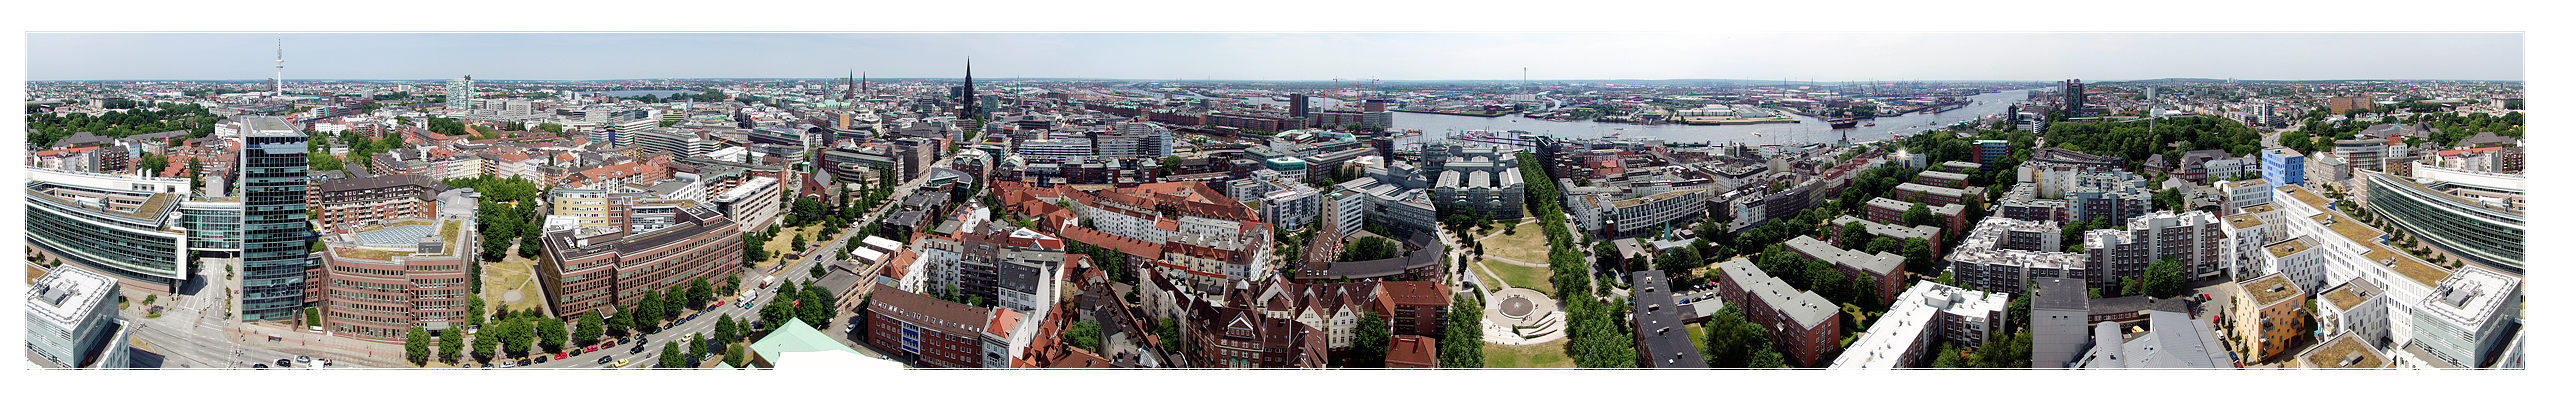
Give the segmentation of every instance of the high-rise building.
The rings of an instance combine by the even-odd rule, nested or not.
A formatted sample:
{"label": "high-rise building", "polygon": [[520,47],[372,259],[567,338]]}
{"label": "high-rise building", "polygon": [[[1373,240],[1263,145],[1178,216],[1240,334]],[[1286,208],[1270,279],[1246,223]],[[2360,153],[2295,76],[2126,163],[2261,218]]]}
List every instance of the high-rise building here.
{"label": "high-rise building", "polygon": [[2086,95],[2083,83],[2079,79],[2072,79],[2064,82],[2063,90],[2064,102],[2064,117],[2067,118],[2084,116],[2085,110]]}
{"label": "high-rise building", "polygon": [[474,96],[474,84],[471,77],[465,75],[464,77],[447,81],[445,89],[445,109],[452,111],[467,111]]}
{"label": "high-rise building", "polygon": [[1308,117],[1308,102],[1306,94],[1300,93],[1292,93],[1288,95],[1289,103],[1289,114],[1291,118],[1299,119]]}
{"label": "high-rise building", "polygon": [[281,117],[257,116],[244,119],[245,147],[241,153],[240,179],[244,202],[242,229],[242,319],[254,321],[297,318],[304,301],[304,275],[310,267],[308,242],[314,234],[307,220],[307,136]]}

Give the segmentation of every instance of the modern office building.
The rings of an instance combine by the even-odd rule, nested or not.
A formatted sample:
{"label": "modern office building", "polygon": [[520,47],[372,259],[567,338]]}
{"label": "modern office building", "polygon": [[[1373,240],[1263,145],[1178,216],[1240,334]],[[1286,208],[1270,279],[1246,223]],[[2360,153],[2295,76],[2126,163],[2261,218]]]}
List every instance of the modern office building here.
{"label": "modern office building", "polygon": [[306,209],[308,177],[307,137],[289,122],[279,117],[256,116],[244,118],[243,138],[246,143],[240,164],[243,205],[242,219],[241,318],[250,321],[291,319],[300,317],[300,308],[305,305],[305,276],[311,268],[309,241],[314,237]]}
{"label": "modern office building", "polygon": [[463,77],[447,81],[445,85],[445,107],[448,111],[459,112],[467,112],[474,98],[474,83],[470,76]]}
{"label": "modern office building", "polygon": [[244,209],[240,198],[235,197],[219,198],[205,198],[199,197],[180,203],[179,209],[184,227],[189,236],[189,245],[199,257],[236,257],[241,247],[241,225]]}
{"label": "modern office building", "polygon": [[2368,280],[2358,278],[2319,292],[2315,313],[2321,319],[2318,339],[2330,340],[2342,334],[2355,336],[2372,344],[2389,344],[2394,343],[2390,330],[2390,314],[2386,311],[2392,307],[2391,300],[2382,289]]}
{"label": "modern office building", "polygon": [[2232,209],[2243,208],[2267,204],[2273,201],[2272,195],[2274,184],[2265,179],[2247,179],[2247,180],[2215,182],[2213,186],[2224,193],[2225,200],[2222,206],[2226,209]]}
{"label": "modern office building", "polygon": [[2489,357],[2512,339],[2508,329],[2521,314],[2520,277],[2481,268],[2461,268],[2436,286],[2434,292],[2412,304],[2413,338],[2403,349],[2423,357],[2429,357],[2442,361],[2440,368],[2479,368],[2493,366]]}
{"label": "modern office building", "polygon": [[710,199],[720,212],[728,216],[745,232],[758,232],[779,221],[779,215],[788,211],[787,204],[781,197],[784,190],[775,178],[754,177]]}
{"label": "modern office building", "polygon": [[1739,307],[1747,320],[1764,326],[1775,343],[1799,365],[1816,366],[1826,354],[1837,348],[1840,337],[1839,307],[1814,292],[1800,290],[1766,273],[1746,258],[1738,257],[1722,263],[1719,293],[1731,307]]}
{"label": "modern office building", "polygon": [[2500,270],[2523,272],[2524,216],[2520,205],[2522,178],[2516,175],[2492,174],[2448,170],[2417,164],[2413,168],[2423,184],[2387,174],[2369,174],[2365,175],[2369,210],[2410,234],[2419,242],[2441,249],[2455,257]]}
{"label": "modern office building", "polygon": [[185,229],[178,205],[187,200],[187,180],[100,174],[30,167],[26,198],[26,239],[33,249],[63,262],[63,266],[85,269],[113,277],[136,289],[173,294],[191,275],[190,233]]}
{"label": "modern office building", "polygon": [[29,284],[26,301],[27,313],[26,338],[30,361],[39,368],[91,368],[114,369],[130,368],[128,339],[131,333],[130,324],[116,317],[118,290],[117,280],[98,273],[76,268],[55,268]]}
{"label": "modern office building", "polygon": [[470,276],[467,265],[475,261],[475,231],[465,219],[428,220],[397,219],[362,230],[329,236],[326,253],[321,254],[325,324],[332,333],[375,342],[401,342],[407,337],[407,329],[439,330],[467,326],[466,313]]}

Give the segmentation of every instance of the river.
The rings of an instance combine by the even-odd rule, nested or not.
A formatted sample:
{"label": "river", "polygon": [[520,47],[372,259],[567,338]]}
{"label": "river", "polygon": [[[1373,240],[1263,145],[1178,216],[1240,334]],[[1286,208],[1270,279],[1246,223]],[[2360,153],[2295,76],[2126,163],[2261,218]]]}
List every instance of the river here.
{"label": "river", "polygon": [[1404,112],[1393,112],[1392,131],[1417,130],[1422,132],[1421,141],[1442,140],[1449,134],[1467,130],[1488,130],[1500,132],[1514,130],[1559,137],[1588,138],[1607,136],[1616,132],[1622,138],[1654,138],[1672,142],[1734,142],[1751,144],[1826,143],[1841,139],[1846,132],[1852,142],[1878,140],[1894,135],[1909,135],[1982,117],[2005,113],[2009,105],[2027,99],[2028,88],[1969,96],[1971,104],[1957,109],[1935,114],[1914,114],[1877,118],[1873,126],[1836,130],[1820,120],[1792,114],[1801,123],[1707,126],[1697,125],[1661,124],[1654,125],[1581,121],[1541,120],[1512,115],[1493,118]]}

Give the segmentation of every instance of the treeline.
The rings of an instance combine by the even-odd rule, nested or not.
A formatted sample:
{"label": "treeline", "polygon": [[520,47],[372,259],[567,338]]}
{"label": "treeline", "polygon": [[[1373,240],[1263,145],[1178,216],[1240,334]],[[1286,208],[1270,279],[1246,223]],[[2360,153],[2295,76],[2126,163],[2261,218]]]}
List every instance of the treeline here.
{"label": "treeline", "polygon": [[1550,248],[1549,254],[1553,295],[1562,301],[1568,314],[1566,332],[1569,339],[1566,352],[1579,368],[1637,368],[1637,360],[1624,315],[1628,306],[1596,297],[1592,292],[1589,268],[1573,234],[1568,229],[1567,216],[1557,201],[1558,189],[1550,174],[1532,153],[1516,153],[1525,178],[1530,211],[1539,218]]}
{"label": "treeline", "polygon": [[94,116],[86,113],[74,113],[58,115],[40,110],[36,104],[28,107],[28,142],[41,147],[49,147],[56,142],[80,132],[90,132],[97,135],[118,138],[134,135],[183,130],[198,138],[210,135],[221,118],[198,104],[163,102],[148,104],[151,108],[143,108],[144,104],[130,100],[109,101],[109,109],[124,109]]}

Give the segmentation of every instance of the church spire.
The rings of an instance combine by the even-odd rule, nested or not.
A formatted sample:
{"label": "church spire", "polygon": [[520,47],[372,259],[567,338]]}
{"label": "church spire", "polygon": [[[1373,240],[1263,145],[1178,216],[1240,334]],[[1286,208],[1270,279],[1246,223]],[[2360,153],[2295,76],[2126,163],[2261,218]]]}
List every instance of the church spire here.
{"label": "church spire", "polygon": [[962,82],[961,97],[963,116],[965,118],[975,118],[979,116],[977,107],[975,89],[972,81],[970,57],[966,60],[965,74]]}

